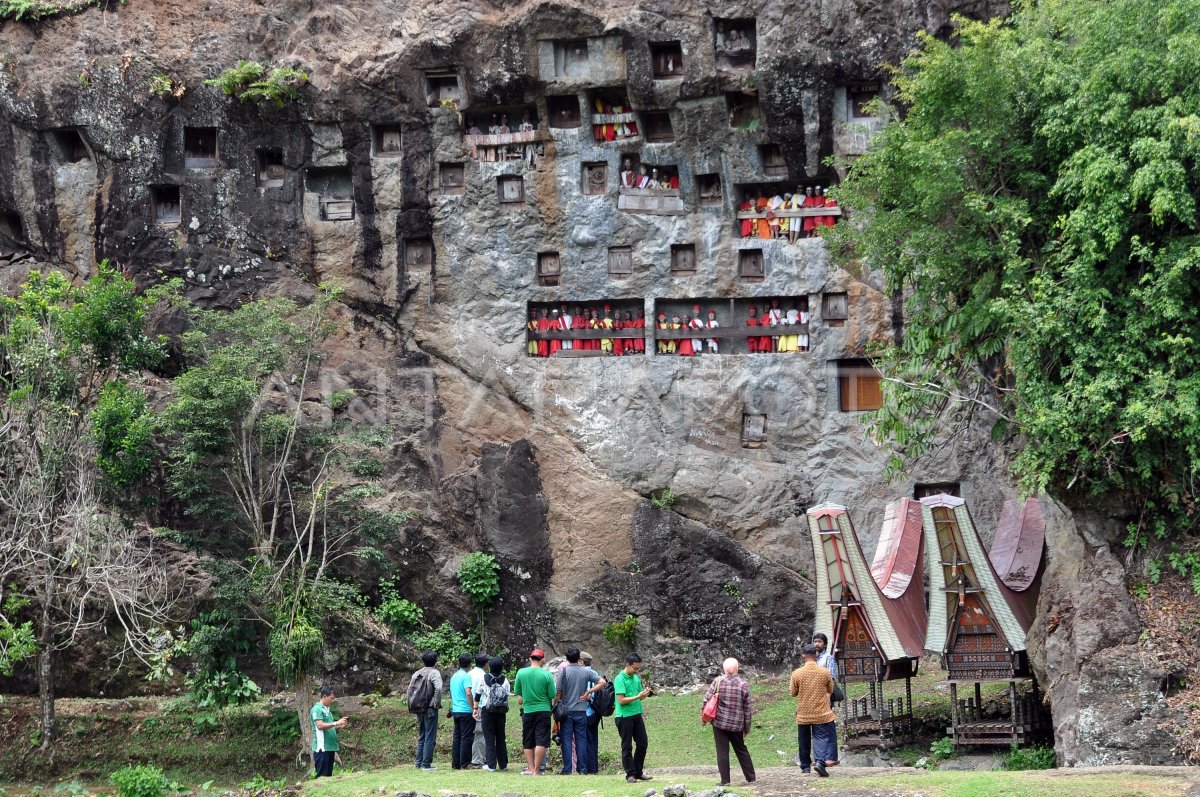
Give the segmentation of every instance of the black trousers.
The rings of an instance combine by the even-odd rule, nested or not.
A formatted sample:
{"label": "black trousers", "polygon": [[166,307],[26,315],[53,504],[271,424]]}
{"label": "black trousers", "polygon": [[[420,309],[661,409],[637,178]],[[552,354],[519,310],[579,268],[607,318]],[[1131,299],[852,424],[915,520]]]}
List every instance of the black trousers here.
{"label": "black trousers", "polygon": [[332,776],[333,767],[335,760],[336,751],[325,751],[321,752],[313,752],[313,757],[315,773],[315,777],[327,777]]}
{"label": "black trousers", "polygon": [[[627,777],[642,777],[648,742],[643,716],[639,714],[631,716],[616,718],[616,723],[621,742],[622,765]],[[635,742],[637,749],[634,753]]]}
{"label": "black trousers", "polygon": [[506,724],[507,713],[493,713],[484,708],[481,714],[481,722],[483,730],[485,745],[485,759],[488,766],[496,769],[505,770],[508,765],[508,754],[506,736]]}
{"label": "black trousers", "polygon": [[460,769],[469,766],[471,762],[475,723],[472,713],[468,712],[453,712],[454,725],[452,741],[452,753],[451,760],[453,769]]}
{"label": "black trousers", "polygon": [[754,782],[756,778],[753,762],[744,740],[744,732],[723,730],[714,726],[713,730],[716,749],[717,762],[721,783],[727,785],[730,781],[730,765],[729,748],[733,747],[744,777],[747,782]]}

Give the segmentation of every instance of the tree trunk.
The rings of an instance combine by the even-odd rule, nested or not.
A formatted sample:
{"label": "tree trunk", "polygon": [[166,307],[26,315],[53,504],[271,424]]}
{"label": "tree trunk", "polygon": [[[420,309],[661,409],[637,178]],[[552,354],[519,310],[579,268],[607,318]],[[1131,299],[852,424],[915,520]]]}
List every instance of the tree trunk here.
{"label": "tree trunk", "polygon": [[50,751],[54,742],[55,728],[55,694],[53,661],[54,653],[53,636],[48,617],[48,612],[44,612],[40,640],[40,648],[38,666],[38,674],[41,717],[41,750],[45,752]]}
{"label": "tree trunk", "polygon": [[46,578],[45,590],[42,599],[41,626],[39,630],[39,644],[38,675],[41,721],[41,751],[47,752],[52,750],[55,733],[55,696],[54,673],[54,635],[52,623],[52,603],[54,599],[54,586],[53,575]]}
{"label": "tree trunk", "polygon": [[314,681],[310,673],[304,673],[297,681],[295,689],[295,703],[301,731],[300,740],[301,744],[298,754],[298,760],[303,768],[307,768],[310,763],[310,757],[313,741],[313,731],[310,713],[313,704],[312,697]]}

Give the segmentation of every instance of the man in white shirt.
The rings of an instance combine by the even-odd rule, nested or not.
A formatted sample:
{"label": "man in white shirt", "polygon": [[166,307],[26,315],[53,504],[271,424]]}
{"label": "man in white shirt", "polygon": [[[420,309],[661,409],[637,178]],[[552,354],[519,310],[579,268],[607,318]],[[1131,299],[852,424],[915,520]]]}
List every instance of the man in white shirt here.
{"label": "man in white shirt", "polygon": [[479,707],[485,688],[485,672],[484,667],[488,666],[490,656],[481,652],[475,657],[475,665],[468,673],[471,680],[471,688],[476,706],[474,711],[475,725],[472,743],[471,765],[478,767],[486,766],[486,745]]}

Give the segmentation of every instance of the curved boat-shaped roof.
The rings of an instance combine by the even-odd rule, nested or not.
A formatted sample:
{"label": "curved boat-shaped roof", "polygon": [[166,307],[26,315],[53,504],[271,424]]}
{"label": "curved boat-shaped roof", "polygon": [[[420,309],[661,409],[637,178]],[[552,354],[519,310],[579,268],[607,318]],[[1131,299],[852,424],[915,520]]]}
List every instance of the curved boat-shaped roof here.
{"label": "curved boat-shaped roof", "polygon": [[986,553],[973,521],[963,499],[944,494],[921,498],[926,547],[929,553],[926,559],[929,578],[930,604],[925,650],[944,655],[950,642],[949,627],[967,596],[988,616],[1002,635],[1007,646],[1013,653],[1025,651],[1027,632],[1033,617],[1021,596],[1006,586],[997,573]]}
{"label": "curved boat-shaped roof", "polygon": [[1032,497],[1023,502],[1015,500],[1005,501],[990,555],[992,564],[1003,583],[1013,592],[1024,592],[1032,587],[1036,589],[1039,582],[1038,576],[1043,558],[1046,526],[1039,502]]}
{"label": "curved boat-shaped roof", "polygon": [[[915,669],[910,661],[921,657],[925,616],[919,578],[916,589],[906,590],[916,594],[920,605],[915,613],[907,603],[902,605],[884,596],[872,576],[846,508],[840,505],[823,504],[809,510],[807,514],[816,565],[817,603],[815,630],[835,639],[835,632],[843,600],[858,607],[868,624],[868,632],[893,674],[889,677],[911,674]],[[904,666],[892,668],[890,663],[902,661]]]}
{"label": "curved boat-shaped roof", "polygon": [[920,502],[909,498],[902,498],[887,505],[883,525],[872,565],[872,575],[885,597],[892,599],[901,598],[911,585],[914,574],[924,577],[918,566],[920,557],[923,531]]}

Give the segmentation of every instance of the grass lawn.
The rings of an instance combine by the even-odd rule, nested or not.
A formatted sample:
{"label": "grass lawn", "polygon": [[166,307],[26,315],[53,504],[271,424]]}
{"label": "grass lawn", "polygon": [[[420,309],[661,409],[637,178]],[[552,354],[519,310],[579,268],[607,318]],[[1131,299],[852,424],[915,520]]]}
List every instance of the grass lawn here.
{"label": "grass lawn", "polygon": [[1032,772],[904,772],[882,775],[835,777],[817,781],[804,781],[815,786],[812,790],[816,794],[850,788],[867,791],[878,789],[927,797],[1183,797],[1191,784],[1183,778],[1129,773],[1097,774],[1073,774],[1068,770]]}
{"label": "grass lawn", "polygon": [[[547,775],[540,777],[521,776],[514,771],[490,773],[476,770],[453,771],[447,766],[435,772],[424,772],[408,767],[370,772],[352,773],[309,782],[304,789],[304,797],[369,797],[381,793],[390,797],[398,791],[412,790],[432,795],[470,793],[485,797],[508,793],[524,794],[530,797],[641,797],[650,787],[660,791],[666,786],[683,783],[693,790],[709,789],[715,785],[715,778],[693,776],[670,776],[636,784],[627,783],[620,775],[574,776]],[[748,791],[735,789],[735,793],[747,796]]]}

